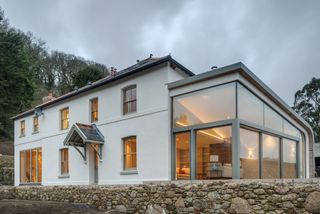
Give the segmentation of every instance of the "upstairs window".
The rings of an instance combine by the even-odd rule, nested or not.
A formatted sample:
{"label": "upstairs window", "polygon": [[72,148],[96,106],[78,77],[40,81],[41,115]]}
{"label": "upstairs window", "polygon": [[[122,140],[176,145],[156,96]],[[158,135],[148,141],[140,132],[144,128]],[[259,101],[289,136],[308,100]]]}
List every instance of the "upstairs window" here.
{"label": "upstairs window", "polygon": [[125,115],[131,113],[133,113],[137,111],[137,101],[136,86],[134,85],[135,86],[130,86],[124,89],[123,90],[123,114]]}
{"label": "upstairs window", "polygon": [[91,122],[95,122],[98,121],[98,98],[95,98],[90,101],[91,103]]}
{"label": "upstairs window", "polygon": [[136,170],[137,168],[137,162],[136,137],[135,136],[133,137],[124,138],[123,140],[124,150],[124,170]]}
{"label": "upstairs window", "polygon": [[61,110],[61,130],[66,129],[70,128],[69,127],[69,108],[65,108]]}
{"label": "upstairs window", "polygon": [[69,163],[68,158],[69,160],[68,148],[63,148],[65,149],[60,149],[60,174],[63,175],[69,175]]}
{"label": "upstairs window", "polygon": [[35,133],[39,132],[39,121],[37,116],[36,116],[34,117],[33,118],[33,132]]}
{"label": "upstairs window", "polygon": [[20,136],[25,136],[25,120],[21,120],[23,121],[20,121]]}

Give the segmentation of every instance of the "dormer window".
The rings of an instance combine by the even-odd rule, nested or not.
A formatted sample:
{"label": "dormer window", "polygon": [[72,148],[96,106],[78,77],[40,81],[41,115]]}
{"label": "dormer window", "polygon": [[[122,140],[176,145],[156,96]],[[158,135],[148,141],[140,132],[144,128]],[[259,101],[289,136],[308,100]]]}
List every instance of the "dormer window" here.
{"label": "dormer window", "polygon": [[68,129],[69,127],[69,108],[65,108],[61,110],[60,109],[61,125],[61,130]]}
{"label": "dormer window", "polygon": [[25,120],[21,120],[23,121],[20,121],[20,136],[25,136]]}
{"label": "dormer window", "polygon": [[98,98],[93,98],[95,99],[91,99],[90,104],[91,102],[91,121],[92,123],[98,121]]}
{"label": "dormer window", "polygon": [[35,133],[39,132],[39,121],[38,116],[34,116],[33,119],[33,133]]}
{"label": "dormer window", "polygon": [[132,85],[134,86],[130,86],[124,89],[123,90],[123,115],[130,114],[128,113],[133,113],[137,111],[137,94],[136,85]]}

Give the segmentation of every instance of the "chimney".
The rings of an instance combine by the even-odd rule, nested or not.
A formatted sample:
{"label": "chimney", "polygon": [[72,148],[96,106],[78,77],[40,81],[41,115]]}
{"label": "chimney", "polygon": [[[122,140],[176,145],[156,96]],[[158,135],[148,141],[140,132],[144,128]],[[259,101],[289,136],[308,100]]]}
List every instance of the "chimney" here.
{"label": "chimney", "polygon": [[111,67],[110,75],[113,76],[115,76],[117,72],[117,69],[113,67]]}
{"label": "chimney", "polygon": [[52,91],[49,91],[48,95],[42,98],[42,103],[47,103],[55,99],[55,97],[53,95]]}

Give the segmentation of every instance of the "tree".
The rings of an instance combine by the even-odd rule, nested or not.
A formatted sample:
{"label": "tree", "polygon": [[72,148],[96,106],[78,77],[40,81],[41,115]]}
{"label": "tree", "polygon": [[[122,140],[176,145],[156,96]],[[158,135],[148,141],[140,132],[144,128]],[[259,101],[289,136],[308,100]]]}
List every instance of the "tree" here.
{"label": "tree", "polygon": [[315,78],[311,78],[313,79],[308,83],[300,90],[295,93],[294,110],[304,118],[310,125],[313,129],[315,137],[315,141],[318,142],[320,141],[320,79]]}
{"label": "tree", "polygon": [[104,77],[106,72],[94,66],[88,66],[86,67],[75,74],[73,79],[73,83],[74,87],[80,88],[86,85],[90,82],[93,82]]}
{"label": "tree", "polygon": [[30,104],[33,98],[34,89],[34,85],[30,77],[32,66],[31,66],[24,35],[20,32],[14,29],[8,27],[6,20],[4,18],[3,13],[0,9],[0,138],[11,138],[13,133],[13,125],[10,117],[15,115],[18,112],[25,110],[30,107]]}

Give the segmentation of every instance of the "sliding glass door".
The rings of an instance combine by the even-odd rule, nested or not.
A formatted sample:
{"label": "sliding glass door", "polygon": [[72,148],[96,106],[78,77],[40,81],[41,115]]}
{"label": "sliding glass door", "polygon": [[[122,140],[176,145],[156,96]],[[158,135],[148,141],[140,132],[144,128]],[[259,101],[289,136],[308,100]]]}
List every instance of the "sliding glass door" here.
{"label": "sliding glass door", "polygon": [[34,149],[20,151],[20,183],[41,183],[42,179],[42,149],[40,148],[36,148]]}

